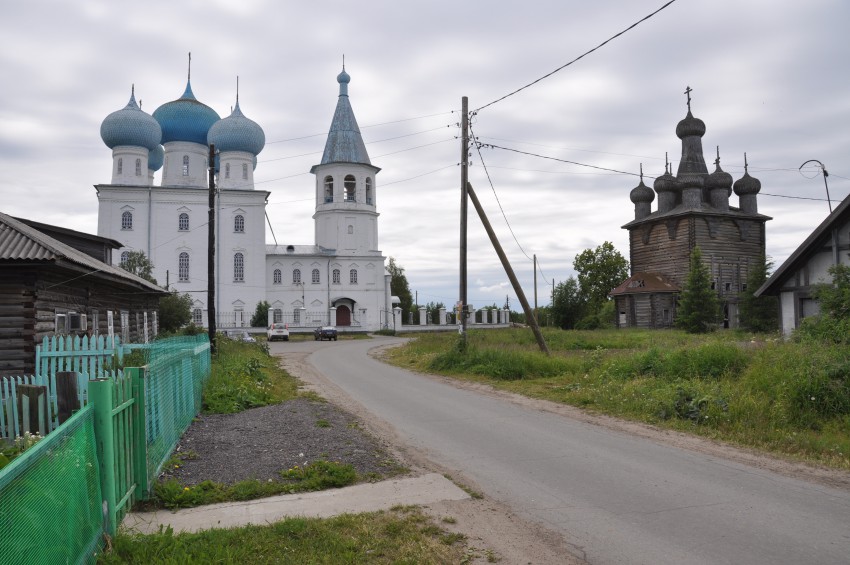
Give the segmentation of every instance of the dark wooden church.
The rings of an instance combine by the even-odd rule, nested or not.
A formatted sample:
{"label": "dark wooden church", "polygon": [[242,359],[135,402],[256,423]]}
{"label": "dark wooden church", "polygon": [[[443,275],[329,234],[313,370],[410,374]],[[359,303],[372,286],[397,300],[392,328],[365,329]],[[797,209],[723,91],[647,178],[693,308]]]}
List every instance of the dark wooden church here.
{"label": "dark wooden church", "polygon": [[[665,174],[655,179],[654,191],[641,181],[629,194],[635,206],[635,219],[621,227],[629,231],[631,276],[609,294],[616,301],[617,327],[671,328],[675,322],[677,298],[688,275],[690,254],[698,246],[724,310],[723,327],[738,327],[738,294],[744,290],[749,269],[762,260],[765,250],[765,223],[772,218],[758,213],[757,198],[762,183],[747,173],[746,154],[744,176],[733,183],[733,177],[720,169],[719,149],[714,173],[708,173],[702,149],[702,138],[706,130],[705,123],[692,115],[689,87],[686,91],[688,110],[686,117],[677,124],[676,133],[682,144],[682,155],[675,177],[666,166]],[[733,191],[738,197],[738,207],[730,206]],[[658,194],[657,210],[652,212],[652,204]]]}

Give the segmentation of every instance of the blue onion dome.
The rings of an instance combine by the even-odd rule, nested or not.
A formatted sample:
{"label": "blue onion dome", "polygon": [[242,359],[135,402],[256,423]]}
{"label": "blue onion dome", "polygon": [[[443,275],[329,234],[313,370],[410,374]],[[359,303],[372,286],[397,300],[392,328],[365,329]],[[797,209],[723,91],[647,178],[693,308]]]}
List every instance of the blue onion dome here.
{"label": "blue onion dome", "polygon": [[739,196],[759,194],[761,188],[761,184],[759,180],[749,175],[748,170],[748,166],[745,153],[745,172],[743,177],[734,183],[734,193]]}
{"label": "blue onion dome", "polygon": [[705,123],[700,119],[694,117],[689,109],[686,117],[677,124],[676,131],[677,138],[683,139],[690,136],[697,136],[702,137],[706,131]]}
{"label": "blue onion dome", "polygon": [[207,136],[208,143],[214,144],[217,151],[225,152],[230,151],[241,151],[250,153],[255,156],[261,152],[265,143],[265,136],[261,127],[255,122],[242,114],[237,98],[236,106],[229,117],[219,120],[211,127]]}
{"label": "blue onion dome", "polygon": [[220,117],[213,109],[198,101],[191,90],[191,83],[187,82],[186,90],[179,99],[164,104],[154,111],[153,116],[162,128],[162,144],[174,141],[194,142],[203,145],[207,145],[207,134],[212,125],[219,121]]}
{"label": "blue onion dome", "polygon": [[148,169],[154,172],[159,170],[162,168],[164,161],[164,149],[162,145],[158,145],[152,150],[150,150],[148,160]]}
{"label": "blue onion dome", "polygon": [[124,108],[108,115],[102,123],[100,132],[103,141],[111,149],[120,146],[144,147],[151,151],[159,145],[162,135],[162,131],[158,122],[150,115],[142,111],[136,102],[133,87],[129,102]]}

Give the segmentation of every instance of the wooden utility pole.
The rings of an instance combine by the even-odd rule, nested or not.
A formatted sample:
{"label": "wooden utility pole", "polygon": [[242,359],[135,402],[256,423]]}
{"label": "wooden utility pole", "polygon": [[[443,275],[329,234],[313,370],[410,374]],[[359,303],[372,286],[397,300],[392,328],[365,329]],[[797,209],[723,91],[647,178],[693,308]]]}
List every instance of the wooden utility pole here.
{"label": "wooden utility pole", "polygon": [[527,320],[529,320],[533,332],[541,350],[548,355],[550,354],[539,327],[522,289],[509,262],[475,193],[470,183],[467,183],[467,193],[475,208],[490,239],[501,261],[516,294],[522,306]]}
{"label": "wooden utility pole", "polygon": [[208,227],[208,295],[207,299],[208,309],[208,333],[212,353],[216,353],[216,346],[215,342],[216,330],[215,289],[215,180],[214,176],[215,172],[215,148],[214,144],[210,144],[209,149],[209,204]]}
{"label": "wooden utility pole", "polygon": [[533,255],[534,275],[533,279],[534,283],[534,315],[536,321],[538,317],[538,303],[537,280],[537,263],[536,254]]}
{"label": "wooden utility pole", "polygon": [[462,106],[461,127],[462,131],[461,142],[461,186],[460,249],[460,275],[459,292],[461,333],[462,339],[466,340],[467,324],[467,214],[468,198],[467,194],[468,180],[469,129],[468,116],[468,99],[465,95],[462,99]]}

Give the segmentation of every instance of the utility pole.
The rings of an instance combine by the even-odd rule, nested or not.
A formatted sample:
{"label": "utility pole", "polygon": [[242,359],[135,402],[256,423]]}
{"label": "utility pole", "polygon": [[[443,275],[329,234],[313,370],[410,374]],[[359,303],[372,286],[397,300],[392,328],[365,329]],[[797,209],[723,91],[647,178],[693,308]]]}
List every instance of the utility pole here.
{"label": "utility pole", "polygon": [[465,343],[467,328],[467,212],[468,198],[467,194],[468,178],[469,129],[468,118],[468,99],[465,95],[462,99],[461,126],[461,159],[460,163],[461,171],[460,240],[459,244],[460,250],[460,272],[459,292],[461,332],[461,338]]}
{"label": "utility pole", "polygon": [[538,317],[538,304],[537,281],[537,263],[536,254],[533,255],[534,275],[533,279],[534,283],[534,315],[536,321]]}
{"label": "utility pole", "polygon": [[209,204],[208,227],[208,295],[207,299],[208,311],[208,333],[212,353],[216,353],[216,346],[215,342],[216,330],[215,291],[215,180],[214,176],[215,172],[215,148],[214,144],[210,144],[209,149],[209,170],[208,174],[209,182]]}

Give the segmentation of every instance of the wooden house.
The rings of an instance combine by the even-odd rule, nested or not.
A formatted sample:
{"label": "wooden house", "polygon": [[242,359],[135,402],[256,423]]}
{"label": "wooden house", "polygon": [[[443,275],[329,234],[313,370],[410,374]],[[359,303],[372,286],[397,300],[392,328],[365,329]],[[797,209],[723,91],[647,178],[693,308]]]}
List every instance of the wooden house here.
{"label": "wooden house", "polygon": [[847,196],[824,220],[772,275],[756,292],[756,296],[765,295],[779,296],[781,328],[784,335],[789,335],[799,326],[802,319],[819,313],[820,309],[816,300],[812,296],[813,286],[820,283],[831,283],[832,277],[827,270],[834,265],[850,265],[850,196]]}
{"label": "wooden house", "polygon": [[[0,376],[26,374],[34,372],[35,348],[45,337],[60,334],[117,334],[125,341],[142,341],[155,335],[159,300],[167,292],[156,285],[85,253],[19,220],[0,213]],[[103,254],[110,245],[106,239],[93,236],[88,245],[96,249],[92,252]],[[86,234],[75,232],[64,235],[84,243]],[[55,235],[73,231],[59,228]]]}
{"label": "wooden house", "polygon": [[[689,95],[687,116],[677,124],[676,135],[681,140],[682,154],[676,176],[667,168],[662,176],[657,177],[652,189],[645,185],[642,176],[639,185],[631,191],[630,197],[635,206],[635,219],[622,227],[629,231],[631,277],[609,294],[615,301],[617,327],[669,328],[675,323],[676,298],[687,278],[691,254],[695,247],[700,247],[703,260],[712,277],[712,287],[717,293],[723,306],[725,327],[738,327],[738,295],[745,287],[749,269],[763,258],[765,247],[765,223],[772,218],[758,213],[757,195],[761,187],[760,182],[749,175],[745,159],[745,175],[733,184],[732,176],[720,168],[719,149],[714,173],[708,173],[702,150],[702,138],[706,130],[704,122],[691,114]],[[730,198],[733,192],[739,197],[739,207],[730,206]],[[658,205],[655,211],[650,209],[657,193]]]}

